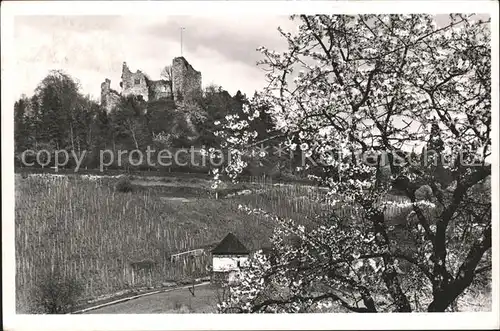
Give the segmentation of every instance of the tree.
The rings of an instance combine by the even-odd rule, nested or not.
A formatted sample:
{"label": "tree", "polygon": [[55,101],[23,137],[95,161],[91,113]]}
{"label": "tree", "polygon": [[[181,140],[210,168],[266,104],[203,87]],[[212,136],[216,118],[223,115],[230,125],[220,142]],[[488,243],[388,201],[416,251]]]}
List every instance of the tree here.
{"label": "tree", "polygon": [[171,124],[173,117],[175,117],[176,109],[174,101],[170,99],[160,99],[162,100],[149,101],[147,105],[147,112],[148,124],[149,128],[152,133],[157,133],[168,129]]}
{"label": "tree", "polygon": [[172,66],[168,65],[164,67],[161,72],[160,77],[163,78],[169,82],[170,82],[169,86],[171,95],[173,95],[173,75]]}
{"label": "tree", "polygon": [[74,123],[74,119],[79,96],[79,85],[72,77],[61,71],[51,71],[41,82],[36,88],[35,94],[40,101],[39,119],[40,117],[41,138],[46,142],[54,141],[58,149],[72,146],[72,138],[71,129]]}
{"label": "tree", "polygon": [[177,122],[187,140],[193,141],[199,137],[198,126],[202,125],[207,119],[207,114],[198,104],[194,103],[182,102],[177,107],[177,112],[181,114],[182,121]]}
{"label": "tree", "polygon": [[43,129],[41,125],[41,108],[40,101],[39,97],[35,94],[29,99],[30,103],[30,113],[28,116],[28,122],[29,124],[28,129],[28,133],[31,138],[31,146],[37,145],[37,141],[41,138],[41,133]]}
{"label": "tree", "polygon": [[200,106],[206,115],[206,120],[202,122],[199,122],[198,129],[200,134],[199,143],[202,145],[213,147],[217,147],[221,143],[214,134],[216,127],[215,123],[222,120],[225,116],[234,112],[235,104],[231,95],[220,86],[212,84],[205,88],[203,95],[199,103]]}
{"label": "tree", "polygon": [[56,314],[63,314],[71,312],[75,307],[83,292],[84,288],[82,284],[73,277],[64,276],[57,266],[54,270],[42,276],[38,281],[38,283],[33,292],[33,305],[32,309],[37,313]]}
{"label": "tree", "polygon": [[146,103],[142,100],[132,95],[122,98],[120,102],[110,115],[115,134],[118,138],[122,137],[131,139],[136,150],[145,145],[151,140],[150,133],[147,126],[146,109]]}
{"label": "tree", "polygon": [[172,66],[168,65],[162,69],[160,76],[166,80],[168,81],[172,81],[173,77],[172,68]]}
{"label": "tree", "polygon": [[29,132],[29,117],[27,113],[29,106],[29,100],[24,96],[14,103],[14,134],[15,148],[16,152],[20,152],[24,151],[28,144]]}
{"label": "tree", "polygon": [[42,143],[54,144],[57,149],[66,149],[81,153],[82,151],[92,149],[94,138],[92,131],[94,120],[101,109],[98,104],[88,96],[83,96],[79,91],[79,85],[77,81],[67,74],[62,71],[51,71],[40,83],[37,87],[29,105],[30,112],[26,118],[27,130],[26,135],[31,137],[35,144]]}
{"label": "tree", "polygon": [[[274,262],[266,254],[257,254],[247,269],[242,272],[242,282],[231,289],[231,296],[221,307],[221,311],[238,309],[245,312],[297,312],[335,305],[353,312],[410,311],[446,311],[477,277],[491,269],[491,209],[489,179],[492,166],[485,161],[491,154],[491,66],[489,21],[476,20],[470,15],[450,15],[448,24],[438,26],[431,15],[359,15],[309,16],[301,15],[299,29],[295,35],[278,29],[288,43],[288,50],[280,54],[262,47],[269,86],[251,101],[253,105],[265,105],[275,125],[290,141],[288,146],[294,151],[296,142],[301,153],[324,169],[324,174],[315,178],[330,187],[330,196],[359,210],[361,217],[353,220],[343,219],[335,213],[314,226],[304,220],[286,220],[267,214],[281,224],[273,236]],[[404,233],[388,222],[385,212],[395,186],[406,198],[406,206],[411,208]],[[225,171],[234,179],[245,167],[242,156],[255,137],[250,133],[230,137],[235,157]],[[225,132],[237,126],[249,127],[248,122],[258,117],[252,116],[244,120],[235,115],[225,122]],[[427,147],[421,155],[423,162],[409,162],[416,154],[404,153],[413,147]],[[391,182],[379,186],[381,166],[389,166]],[[361,157],[369,153],[379,154],[377,165],[367,164]],[[431,198],[423,198],[418,189],[425,184],[431,188]],[[450,180],[439,181],[445,171]]]}

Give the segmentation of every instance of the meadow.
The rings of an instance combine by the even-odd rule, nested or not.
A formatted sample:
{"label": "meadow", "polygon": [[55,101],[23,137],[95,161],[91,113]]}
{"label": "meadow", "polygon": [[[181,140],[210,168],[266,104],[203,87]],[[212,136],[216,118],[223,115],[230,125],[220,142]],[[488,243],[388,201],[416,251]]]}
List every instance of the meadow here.
{"label": "meadow", "polygon": [[[180,281],[208,275],[209,256],[175,262],[170,261],[170,254],[196,248],[210,247],[218,243],[228,232],[232,232],[251,250],[269,246],[268,239],[275,225],[270,220],[258,215],[243,212],[237,208],[241,203],[272,208],[284,216],[302,213],[315,213],[311,206],[320,193],[315,188],[302,188],[291,185],[266,190],[267,183],[261,182],[252,187],[253,194],[248,195],[250,184],[242,184],[238,187],[223,187],[218,194],[217,200],[209,187],[210,182],[202,179],[133,179],[134,190],[128,193],[116,192],[113,186],[115,178],[88,176],[16,175],[16,191],[15,212],[17,307],[19,312],[29,312],[34,287],[48,274],[56,270],[64,277],[75,278],[84,285],[84,299],[136,287],[154,287],[170,281]],[[288,199],[292,196],[298,199]]]}
{"label": "meadow", "polygon": [[[244,212],[237,206],[242,205],[263,209],[281,217],[294,219],[302,223],[313,222],[318,216],[327,215],[334,210],[343,216],[358,217],[349,206],[333,204],[324,200],[325,190],[315,186],[273,183],[260,179],[238,184],[227,184],[215,191],[210,188],[211,181],[201,178],[132,177],[133,191],[127,193],[119,192],[113,187],[118,178],[108,177],[70,175],[58,176],[33,174],[29,175],[16,175],[15,224],[16,252],[16,307],[18,313],[37,312],[32,305],[34,292],[38,284],[56,270],[65,278],[73,278],[83,285],[81,301],[136,288],[156,288],[170,282],[188,283],[194,279],[209,276],[209,254],[192,259],[186,258],[172,263],[170,255],[192,249],[213,247],[229,232],[233,232],[251,251],[270,246],[269,239],[276,224],[270,219],[258,214]],[[391,207],[386,216],[396,222],[405,218],[410,210],[406,207]],[[473,296],[469,304],[482,307]],[[405,200],[399,197],[391,197],[396,201]]]}

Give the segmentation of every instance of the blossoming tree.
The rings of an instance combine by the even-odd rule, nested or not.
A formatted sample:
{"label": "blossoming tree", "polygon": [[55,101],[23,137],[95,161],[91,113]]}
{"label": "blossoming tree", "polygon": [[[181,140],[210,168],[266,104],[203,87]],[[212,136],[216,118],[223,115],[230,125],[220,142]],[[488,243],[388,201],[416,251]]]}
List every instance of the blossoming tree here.
{"label": "blossoming tree", "polygon": [[[326,307],[357,312],[410,311],[446,311],[479,275],[487,274],[491,266],[491,207],[489,181],[491,167],[487,161],[491,151],[490,42],[489,23],[471,15],[450,15],[447,21],[439,25],[431,15],[361,15],[303,16],[291,18],[300,22],[294,34],[278,29],[288,43],[288,49],[280,53],[261,47],[269,86],[254,97],[243,121],[238,115],[227,116],[219,133],[231,151],[231,163],[223,171],[235,179],[245,166],[244,156],[259,138],[249,124],[263,110],[270,115],[277,130],[290,141],[287,148],[299,150],[310,161],[304,167],[322,167],[323,175],[316,178],[330,188],[329,195],[340,203],[357,209],[359,217],[344,219],[335,213],[325,219],[316,219],[315,223],[281,219],[270,211],[248,210],[262,213],[279,224],[272,238],[273,248],[269,253],[258,252],[241,274],[241,282],[231,287],[228,295],[219,306],[220,312],[295,312],[320,311]],[[388,222],[385,211],[392,191],[404,195],[411,210],[403,231]],[[389,167],[389,181],[380,181],[382,166]],[[416,148],[421,150],[421,154],[404,152]]]}

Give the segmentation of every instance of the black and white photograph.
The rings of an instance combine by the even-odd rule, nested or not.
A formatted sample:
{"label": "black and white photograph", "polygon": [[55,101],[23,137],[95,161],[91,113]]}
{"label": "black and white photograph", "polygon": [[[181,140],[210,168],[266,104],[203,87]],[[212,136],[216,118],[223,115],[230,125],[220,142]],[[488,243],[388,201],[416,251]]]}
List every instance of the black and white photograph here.
{"label": "black and white photograph", "polygon": [[[493,1],[409,1],[407,6],[397,1],[302,1],[243,2],[64,2],[2,2],[2,237],[3,275],[5,329],[53,328],[37,319],[92,329],[240,329],[273,327],[288,328],[380,328],[384,320],[404,328],[425,328],[442,317],[444,322],[429,327],[499,327],[498,282],[498,141],[498,3]],[[377,322],[358,324],[382,316]]]}

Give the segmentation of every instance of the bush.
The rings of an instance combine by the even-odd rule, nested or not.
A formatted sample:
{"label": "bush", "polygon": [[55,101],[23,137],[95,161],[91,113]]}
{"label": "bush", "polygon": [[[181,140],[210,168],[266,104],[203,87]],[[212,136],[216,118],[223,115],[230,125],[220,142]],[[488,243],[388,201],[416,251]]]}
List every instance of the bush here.
{"label": "bush", "polygon": [[48,314],[63,314],[71,312],[74,308],[78,299],[82,295],[84,288],[75,278],[69,277],[64,277],[57,271],[49,274],[41,278],[33,293],[34,301],[33,311]]}
{"label": "bush", "polygon": [[191,304],[187,305],[189,304],[182,303],[176,300],[175,302],[174,300],[173,306],[172,308],[174,313],[193,313],[194,311],[191,306]]}
{"label": "bush", "polygon": [[128,176],[124,176],[124,177],[119,178],[117,182],[115,184],[115,191],[126,193],[126,192],[130,192],[134,189],[133,188],[130,178]]}

